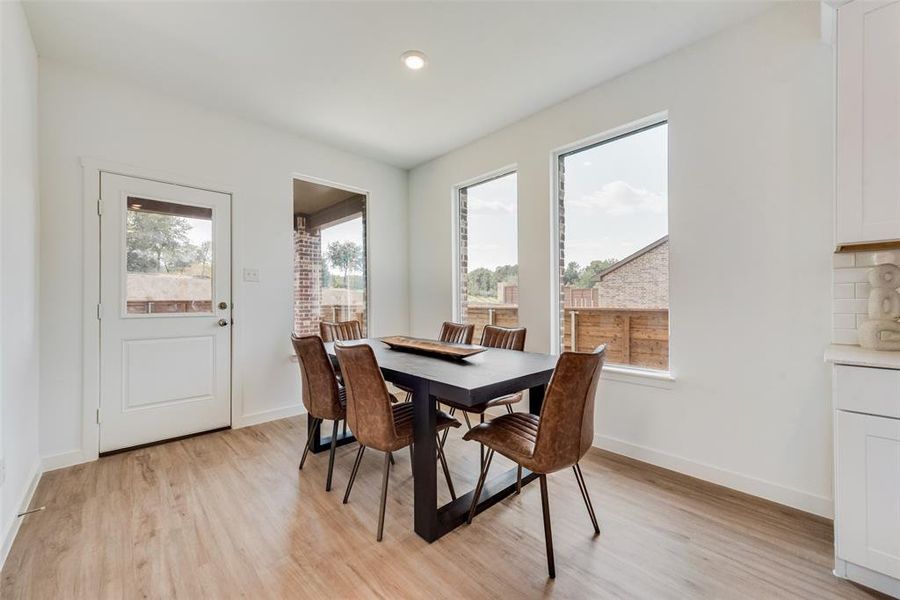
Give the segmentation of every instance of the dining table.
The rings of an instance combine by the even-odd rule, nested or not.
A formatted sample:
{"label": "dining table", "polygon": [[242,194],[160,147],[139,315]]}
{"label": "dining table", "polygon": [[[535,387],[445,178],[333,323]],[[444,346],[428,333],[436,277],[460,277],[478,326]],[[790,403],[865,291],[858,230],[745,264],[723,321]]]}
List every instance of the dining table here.
{"label": "dining table", "polygon": [[[444,398],[460,405],[475,407],[504,395],[527,390],[529,413],[540,414],[546,388],[558,359],[557,355],[491,348],[468,358],[456,360],[392,349],[376,338],[337,342],[344,345],[368,344],[372,348],[385,380],[412,392],[414,431],[413,475],[414,485],[414,530],[423,539],[433,542],[465,522],[474,494],[473,490],[442,506],[438,506],[437,485],[437,442],[435,434],[438,401]],[[483,511],[517,491],[517,469],[513,468],[488,480],[484,485],[476,507],[476,513]],[[311,417],[307,422],[310,433],[315,436],[311,448],[314,453],[329,449],[331,441],[318,427],[313,433]],[[338,434],[337,445],[353,443],[352,431]],[[333,341],[325,344],[326,351],[333,364],[338,367]],[[523,468],[522,486],[538,476]]]}

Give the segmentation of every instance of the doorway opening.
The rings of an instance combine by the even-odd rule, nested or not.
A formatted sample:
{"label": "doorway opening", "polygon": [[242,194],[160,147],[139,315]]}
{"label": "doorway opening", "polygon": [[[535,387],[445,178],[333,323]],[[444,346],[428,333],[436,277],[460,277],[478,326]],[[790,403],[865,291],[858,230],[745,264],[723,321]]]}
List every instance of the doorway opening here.
{"label": "doorway opening", "polygon": [[296,335],[318,334],[320,322],[358,321],[365,336],[368,329],[368,299],[366,197],[365,193],[298,178],[293,179],[294,279],[293,330]]}

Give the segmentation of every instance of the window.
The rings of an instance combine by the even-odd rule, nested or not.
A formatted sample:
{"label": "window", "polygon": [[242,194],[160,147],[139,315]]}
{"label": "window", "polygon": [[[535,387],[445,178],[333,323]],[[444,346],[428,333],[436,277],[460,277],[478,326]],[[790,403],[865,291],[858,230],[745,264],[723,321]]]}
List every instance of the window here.
{"label": "window", "polygon": [[487,324],[514,326],[518,323],[517,199],[517,175],[514,171],[458,189],[459,228],[458,232],[459,264],[458,305],[461,322],[476,324],[474,340],[480,340],[483,327]]}
{"label": "window", "polygon": [[669,369],[669,256],[667,168],[667,124],[662,122],[595,144],[559,155],[559,237],[560,341],[563,348],[589,351],[601,344],[607,344],[607,363],[661,370]]}
{"label": "window", "polygon": [[321,321],[331,322],[357,320],[364,335],[368,329],[367,296],[367,235],[366,198],[365,194],[294,178],[294,309],[293,330],[296,335],[319,334]]}
{"label": "window", "polygon": [[212,313],[212,275],[213,271],[212,236],[213,210],[207,207],[198,207],[137,197],[128,197],[126,217],[126,312],[131,315],[163,313]]}

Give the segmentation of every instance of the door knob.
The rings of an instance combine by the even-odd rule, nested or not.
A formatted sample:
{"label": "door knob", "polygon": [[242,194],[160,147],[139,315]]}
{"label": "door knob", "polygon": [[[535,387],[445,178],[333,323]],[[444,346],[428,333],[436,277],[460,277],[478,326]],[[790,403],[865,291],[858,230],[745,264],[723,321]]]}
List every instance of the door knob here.
{"label": "door knob", "polygon": [[223,318],[218,320],[218,325],[221,327],[225,327],[228,325],[228,321],[227,320]]}

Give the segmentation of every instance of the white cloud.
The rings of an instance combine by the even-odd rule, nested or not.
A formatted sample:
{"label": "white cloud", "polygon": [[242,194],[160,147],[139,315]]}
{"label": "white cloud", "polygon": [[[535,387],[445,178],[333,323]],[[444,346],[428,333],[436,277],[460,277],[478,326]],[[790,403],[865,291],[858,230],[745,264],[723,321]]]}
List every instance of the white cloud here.
{"label": "white cloud", "polygon": [[516,198],[509,199],[495,198],[480,198],[474,199],[470,197],[467,203],[467,210],[469,214],[487,215],[488,214],[512,214],[516,212]]}
{"label": "white cloud", "polygon": [[664,214],[667,210],[667,199],[663,195],[643,189],[633,187],[625,181],[617,180],[603,185],[600,189],[589,195],[585,195],[567,202],[570,205],[604,213],[610,215],[626,215],[638,213],[647,213]]}

